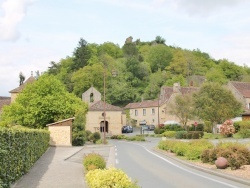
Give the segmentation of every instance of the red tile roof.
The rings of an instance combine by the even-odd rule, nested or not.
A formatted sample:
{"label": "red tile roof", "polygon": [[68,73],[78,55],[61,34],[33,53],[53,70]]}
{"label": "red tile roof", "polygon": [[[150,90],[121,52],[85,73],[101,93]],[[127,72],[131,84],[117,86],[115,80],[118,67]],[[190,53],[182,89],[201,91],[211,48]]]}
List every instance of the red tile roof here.
{"label": "red tile roof", "polygon": [[250,98],[250,82],[244,82],[230,81],[231,84],[240,92],[243,97]]}
{"label": "red tile roof", "polygon": [[1,111],[3,107],[3,106],[8,105],[10,105],[11,101],[11,98],[9,97],[1,97],[0,95],[0,113]]}
{"label": "red tile roof", "polygon": [[151,100],[145,100],[145,101],[134,103],[130,103],[123,108],[125,109],[129,109],[142,108],[157,107],[158,107],[158,100],[153,100],[155,101]]}
{"label": "red tile roof", "polygon": [[[174,92],[173,87],[167,86],[163,86],[161,89],[161,101],[164,102],[168,100]],[[195,92],[199,90],[199,88],[197,87],[180,87],[179,90],[181,94],[186,94]]]}
{"label": "red tile roof", "polygon": [[[130,103],[123,108],[125,109],[130,109],[143,108],[158,107],[158,99],[154,100],[147,100],[140,102],[134,103]],[[165,86],[164,85],[161,89],[161,94],[159,102],[160,105],[168,100],[174,92],[173,89],[173,87]],[[198,91],[199,88],[197,87],[180,87],[180,93],[184,94],[191,93]]]}
{"label": "red tile roof", "polygon": [[[103,111],[104,109],[104,105],[105,103],[102,101],[96,101],[98,102],[94,102],[89,108],[89,111]],[[106,106],[105,104],[106,108],[105,106],[106,111],[122,111],[123,109],[117,106],[116,106],[106,103]]]}
{"label": "red tile roof", "polygon": [[24,90],[25,85],[31,83],[35,81],[35,78],[32,76],[30,76],[23,84],[16,88],[8,92],[11,93],[18,93],[22,92],[23,88]]}

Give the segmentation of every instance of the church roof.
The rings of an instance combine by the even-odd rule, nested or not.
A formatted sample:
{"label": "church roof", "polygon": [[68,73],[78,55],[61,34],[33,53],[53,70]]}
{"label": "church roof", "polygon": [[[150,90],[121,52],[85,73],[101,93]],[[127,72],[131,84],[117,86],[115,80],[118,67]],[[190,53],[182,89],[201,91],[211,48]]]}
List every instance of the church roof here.
{"label": "church roof", "polygon": [[95,102],[92,104],[91,105],[89,108],[89,111],[103,111],[104,109],[104,104],[105,106],[105,110],[108,111],[122,111],[123,109],[117,106],[112,105],[107,103],[104,103],[104,102],[100,100],[100,101]]}

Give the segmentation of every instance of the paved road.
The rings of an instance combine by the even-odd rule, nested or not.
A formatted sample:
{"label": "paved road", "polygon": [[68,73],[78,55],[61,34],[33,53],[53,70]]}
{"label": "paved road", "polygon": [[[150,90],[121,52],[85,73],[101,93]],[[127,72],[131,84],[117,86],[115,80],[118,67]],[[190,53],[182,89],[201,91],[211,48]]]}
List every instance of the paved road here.
{"label": "paved road", "polygon": [[140,186],[144,188],[153,188],[151,187],[164,188],[187,187],[198,188],[202,187],[203,188],[233,188],[240,187],[244,188],[249,186],[245,185],[226,179],[202,172],[186,166],[171,159],[167,159],[159,154],[156,154],[149,150],[157,141],[157,138],[151,142],[139,143],[135,143],[120,141],[112,141],[115,146],[116,154],[116,167],[122,169],[133,179],[138,181]]}

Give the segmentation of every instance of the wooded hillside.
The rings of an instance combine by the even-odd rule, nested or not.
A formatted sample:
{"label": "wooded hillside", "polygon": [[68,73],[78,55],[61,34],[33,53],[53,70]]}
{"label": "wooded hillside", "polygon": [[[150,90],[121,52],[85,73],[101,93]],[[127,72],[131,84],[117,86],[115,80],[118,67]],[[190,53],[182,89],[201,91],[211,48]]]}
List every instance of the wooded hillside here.
{"label": "wooded hillside", "polygon": [[164,85],[172,86],[174,82],[179,82],[183,86],[189,86],[192,77],[192,86],[199,86],[201,78],[203,80],[224,84],[231,80],[237,81],[250,82],[250,68],[246,66],[242,67],[226,59],[214,60],[209,54],[202,52],[198,49],[190,50],[168,45],[164,38],[157,36],[154,41],[146,42],[140,41],[140,38],[134,41],[132,37],[128,37],[122,47],[111,42],[106,42],[102,44],[89,43],[82,38],[75,49],[72,49],[73,55],[62,59],[58,62],[52,62],[47,72],[55,76],[64,83],[68,91],[73,93],[79,97],[92,85],[103,94],[104,69],[106,76],[106,100],[111,104],[121,106],[144,99],[155,99],[160,91],[160,87]]}

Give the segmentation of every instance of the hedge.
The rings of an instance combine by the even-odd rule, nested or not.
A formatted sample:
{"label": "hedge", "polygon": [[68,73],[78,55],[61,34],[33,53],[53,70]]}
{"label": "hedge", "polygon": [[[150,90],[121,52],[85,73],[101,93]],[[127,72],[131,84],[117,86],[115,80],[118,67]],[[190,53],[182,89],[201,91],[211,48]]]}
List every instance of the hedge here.
{"label": "hedge", "polygon": [[23,175],[28,172],[33,165],[47,149],[49,145],[49,138],[50,140],[49,132],[45,130],[41,130],[27,129],[22,128],[16,129],[6,128],[0,127],[0,179],[2,180],[2,184],[3,188],[11,186],[9,185],[14,182]]}

